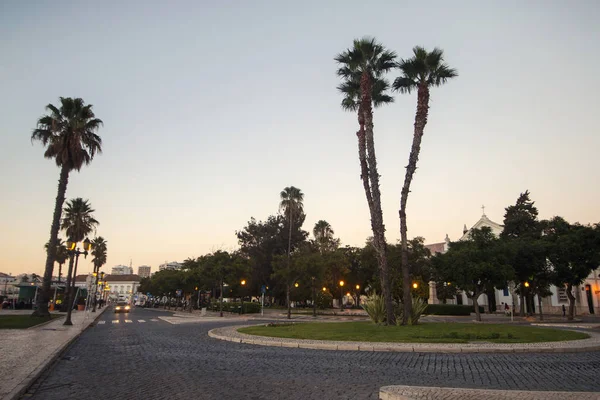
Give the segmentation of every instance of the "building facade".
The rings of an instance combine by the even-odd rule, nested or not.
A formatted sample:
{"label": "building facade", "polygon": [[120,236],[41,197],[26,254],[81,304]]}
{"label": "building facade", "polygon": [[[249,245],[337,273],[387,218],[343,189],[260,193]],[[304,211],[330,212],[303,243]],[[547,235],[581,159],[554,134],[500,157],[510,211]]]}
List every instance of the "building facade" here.
{"label": "building facade", "polygon": [[177,270],[181,269],[182,265],[181,263],[177,262],[166,262],[166,263],[159,265],[159,271],[168,270]]}
{"label": "building facade", "polygon": [[[582,285],[573,288],[575,299],[576,314],[600,314],[600,274],[596,269],[588,277]],[[542,312],[561,314],[563,305],[568,308],[569,304],[565,288],[551,286],[552,295],[542,299]],[[515,285],[511,282],[508,287],[501,290],[495,290],[492,296],[498,310],[502,310],[502,305],[507,304],[511,307],[519,308],[520,304],[519,298],[514,292]],[[464,226],[462,235],[459,240],[469,240],[472,229],[479,229],[483,227],[489,227],[494,235],[499,236],[504,226],[490,220],[484,212],[480,219],[469,229]],[[427,245],[432,254],[447,252],[450,240],[446,234],[446,241]],[[447,299],[446,302],[450,304],[462,304],[473,305],[472,300],[467,297],[465,293],[460,292],[454,299]],[[429,282],[429,297],[428,303],[437,305],[441,302],[437,297],[435,282]],[[477,302],[488,310],[490,302],[486,294],[482,294]],[[535,295],[534,303],[536,308],[539,302]]]}
{"label": "building facade", "polygon": [[9,274],[3,273],[0,272],[0,296],[9,298],[13,298],[18,295],[19,291],[14,285],[18,283],[17,278]]}
{"label": "building facade", "polygon": [[139,266],[138,269],[138,273],[137,275],[141,278],[149,278],[151,275],[151,267],[149,266]]}
{"label": "building facade", "polygon": [[120,265],[116,265],[118,266],[113,267],[111,271],[112,276],[113,275],[132,275],[133,273],[133,268],[130,266]]}

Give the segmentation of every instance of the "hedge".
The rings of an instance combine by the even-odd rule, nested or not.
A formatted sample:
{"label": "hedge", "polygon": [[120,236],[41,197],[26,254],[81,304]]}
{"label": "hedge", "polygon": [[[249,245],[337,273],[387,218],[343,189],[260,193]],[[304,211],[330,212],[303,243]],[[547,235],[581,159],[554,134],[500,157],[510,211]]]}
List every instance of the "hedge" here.
{"label": "hedge", "polygon": [[[429,304],[425,310],[423,314],[434,315],[469,315],[474,312],[474,306],[470,305],[464,305],[442,304]],[[479,306],[480,313],[484,313],[484,306]]]}
{"label": "hedge", "polygon": [[[252,302],[243,302],[243,313],[260,313],[261,309],[260,303]],[[239,302],[223,302],[223,312],[239,312],[239,308],[240,304]],[[219,302],[213,302],[208,308],[212,311],[220,311],[220,306]]]}

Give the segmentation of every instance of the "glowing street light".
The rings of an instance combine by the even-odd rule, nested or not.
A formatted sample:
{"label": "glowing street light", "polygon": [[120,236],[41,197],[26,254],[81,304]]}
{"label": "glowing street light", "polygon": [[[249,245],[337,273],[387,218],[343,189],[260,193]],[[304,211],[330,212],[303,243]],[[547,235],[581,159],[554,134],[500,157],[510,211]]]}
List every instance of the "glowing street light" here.
{"label": "glowing street light", "polygon": [[299,287],[299,283],[297,282],[293,285],[297,288]]}
{"label": "glowing street light", "polygon": [[418,287],[418,283],[416,282],[414,282],[412,286],[413,286],[414,289],[417,289]]}

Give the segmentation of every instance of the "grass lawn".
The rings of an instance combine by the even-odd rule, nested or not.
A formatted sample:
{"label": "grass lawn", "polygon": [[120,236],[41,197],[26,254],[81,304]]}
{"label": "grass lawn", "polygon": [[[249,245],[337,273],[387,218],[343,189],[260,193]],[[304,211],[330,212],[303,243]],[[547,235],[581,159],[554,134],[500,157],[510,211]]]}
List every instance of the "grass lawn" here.
{"label": "grass lawn", "polygon": [[238,332],[254,335],[288,338],[318,340],[381,342],[430,343],[462,343],[479,342],[502,343],[526,343],[584,339],[589,337],[586,333],[555,329],[526,326],[495,324],[441,323],[426,323],[413,326],[382,326],[367,322],[342,322],[340,323],[313,323],[279,324],[241,328]]}
{"label": "grass lawn", "polygon": [[0,315],[0,329],[25,329],[63,316],[64,315],[51,314],[49,318],[32,317],[29,315]]}

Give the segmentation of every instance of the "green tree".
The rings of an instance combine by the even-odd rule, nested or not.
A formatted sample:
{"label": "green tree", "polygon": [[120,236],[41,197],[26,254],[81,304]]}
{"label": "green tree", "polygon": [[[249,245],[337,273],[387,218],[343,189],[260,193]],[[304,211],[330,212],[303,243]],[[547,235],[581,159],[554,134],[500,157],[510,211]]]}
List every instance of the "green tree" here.
{"label": "green tree", "polygon": [[472,229],[469,240],[450,243],[450,249],[444,254],[439,254],[432,258],[434,268],[438,277],[447,282],[451,282],[457,289],[465,291],[468,297],[472,299],[476,315],[477,321],[481,321],[481,316],[479,310],[478,299],[490,286],[500,288],[506,287],[507,281],[513,278],[514,271],[509,264],[509,258],[504,244],[494,236],[489,227],[484,227],[480,229]]}
{"label": "green tree", "polygon": [[102,124],[101,120],[95,117],[91,104],[86,105],[81,98],[68,98],[60,97],[60,108],[48,103],[46,109],[50,113],[39,118],[37,124],[31,136],[31,140],[40,141],[46,148],[44,156],[55,161],[60,170],[60,175],[57,194],[51,228],[41,294],[37,298],[37,307],[32,316],[49,317],[48,304],[54,263],[56,259],[56,254],[62,209],[65,198],[69,174],[73,170],[80,170],[82,166],[90,163],[96,154],[101,152],[101,138],[96,133]]}
{"label": "green tree", "polygon": [[382,76],[394,67],[395,53],[387,50],[373,38],[354,39],[353,46],[335,57],[335,61],[340,65],[336,73],[344,81],[338,86],[338,90],[343,94],[342,106],[345,110],[358,112],[359,131],[357,131],[359,160],[361,169],[361,176],[370,212],[374,246],[379,266],[382,291],[387,308],[387,324],[394,325],[395,321],[389,273],[386,255],[385,227],[381,205],[381,197],[374,141],[373,118],[373,107],[393,102],[393,98],[386,93],[389,87],[388,81]]}
{"label": "green tree", "polygon": [[314,239],[318,249],[322,253],[335,250],[339,247],[340,241],[339,239],[334,238],[334,232],[331,226],[327,221],[323,220],[319,220],[315,225],[313,229],[313,233]]}
{"label": "green tree", "polygon": [[402,188],[399,214],[402,251],[402,265],[404,301],[403,325],[407,324],[411,314],[412,306],[412,300],[410,292],[410,281],[406,211],[407,201],[411,183],[416,169],[421,147],[421,143],[428,117],[430,94],[430,88],[440,86],[458,75],[457,70],[450,68],[444,61],[442,49],[435,48],[430,53],[422,47],[413,47],[413,57],[401,60],[397,65],[402,75],[394,80],[393,89],[402,93],[410,93],[417,90],[417,106],[414,125],[414,134],[403,186]]}
{"label": "green tree", "polygon": [[542,296],[548,292],[548,270],[546,266],[546,250],[541,240],[542,232],[542,226],[538,218],[538,210],[530,199],[529,191],[520,194],[515,204],[506,208],[504,220],[504,228],[500,236],[511,249],[512,258],[510,262],[515,272],[515,277],[517,281],[516,290],[520,297],[520,315],[525,315],[525,304],[530,315],[533,310],[535,294]]}
{"label": "green tree", "polygon": [[[83,241],[88,235],[94,231],[99,223],[93,216],[95,210],[91,208],[89,201],[81,198],[75,198],[68,201],[64,209],[61,227],[64,230],[69,241],[76,243]],[[68,313],[64,325],[71,325],[71,315],[72,307],[70,306],[73,299],[72,297],[74,289],[77,269],[77,265],[73,268],[75,256],[71,253],[67,278],[66,303]]]}
{"label": "green tree", "polygon": [[[290,262],[291,255],[292,233],[293,219],[294,213],[303,214],[303,203],[304,195],[300,189],[291,186],[285,188],[280,194],[280,208],[283,212],[283,214],[289,216],[289,233],[287,257],[288,269],[291,269]],[[288,282],[286,289],[286,293],[287,315],[288,319],[291,319],[291,312],[290,293],[291,287]]]}
{"label": "green tree", "polygon": [[555,217],[544,224],[544,234],[543,239],[547,246],[547,255],[553,270],[553,283],[558,287],[566,287],[566,293],[569,300],[569,310],[568,319],[573,320],[575,312],[575,297],[573,293],[573,287],[582,284],[585,280],[600,264],[600,226],[596,225],[595,227],[569,223],[561,217]]}
{"label": "green tree", "polygon": [[231,288],[236,288],[242,278],[248,276],[249,272],[247,260],[236,253],[231,253],[220,250],[203,257],[204,271],[207,279],[220,287],[220,294],[219,298],[220,308],[220,316],[223,316],[223,297],[224,285],[227,284]]}
{"label": "green tree", "polygon": [[[61,280],[62,272],[62,267],[66,261],[69,257],[69,253],[63,240],[59,238],[57,242],[57,247],[55,255],[55,262],[59,264],[58,282],[62,281]],[[48,251],[49,241],[44,246],[46,252]]]}

